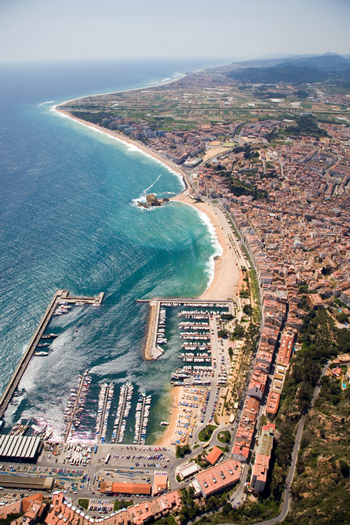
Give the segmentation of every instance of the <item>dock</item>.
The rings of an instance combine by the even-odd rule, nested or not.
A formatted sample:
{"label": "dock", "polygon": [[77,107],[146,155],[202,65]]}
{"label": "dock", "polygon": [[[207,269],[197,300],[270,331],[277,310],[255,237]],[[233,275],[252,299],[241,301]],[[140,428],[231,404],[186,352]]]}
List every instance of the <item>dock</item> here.
{"label": "dock", "polygon": [[79,303],[101,305],[104,295],[103,291],[96,297],[82,297],[70,296],[68,290],[58,290],[51,301],[32,338],[25,352],[15,370],[0,400],[0,418],[2,418],[25,371],[39,343],[41,338],[51,319],[56,308],[60,302],[72,303],[81,302]]}
{"label": "dock", "polygon": [[159,316],[161,307],[182,307],[180,306],[189,307],[206,307],[210,308],[217,307],[221,307],[228,308],[229,312],[232,313],[233,307],[232,301],[200,299],[178,298],[160,298],[159,297],[146,300],[138,299],[137,303],[148,303],[150,308],[146,342],[144,356],[146,360],[156,360],[165,352],[157,344],[157,334],[159,322]]}
{"label": "dock", "polygon": [[68,423],[66,431],[64,438],[64,442],[65,444],[68,440],[70,433],[74,420],[79,403],[80,398],[85,379],[88,373],[89,372],[85,371],[81,379],[79,386],[75,403],[72,412],[69,423]]}

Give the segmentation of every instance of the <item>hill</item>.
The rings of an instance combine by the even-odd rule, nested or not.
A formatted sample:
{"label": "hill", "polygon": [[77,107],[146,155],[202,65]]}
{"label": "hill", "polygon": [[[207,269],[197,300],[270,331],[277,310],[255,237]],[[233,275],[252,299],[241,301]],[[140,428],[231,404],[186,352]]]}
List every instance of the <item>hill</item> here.
{"label": "hill", "polygon": [[228,77],[237,80],[254,83],[271,83],[286,82],[298,84],[320,82],[327,80],[328,74],[312,67],[300,66],[291,66],[287,65],[281,67],[277,66],[271,67],[250,67],[243,69],[232,71],[228,73]]}

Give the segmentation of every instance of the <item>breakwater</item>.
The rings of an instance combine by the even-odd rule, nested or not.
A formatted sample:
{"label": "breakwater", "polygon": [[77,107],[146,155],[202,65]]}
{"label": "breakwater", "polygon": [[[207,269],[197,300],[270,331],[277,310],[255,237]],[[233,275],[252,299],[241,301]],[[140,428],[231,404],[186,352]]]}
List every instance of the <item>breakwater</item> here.
{"label": "breakwater", "polygon": [[102,291],[97,297],[92,297],[70,296],[68,290],[58,290],[55,294],[41,320],[25,352],[15,370],[0,400],[0,418],[3,416],[24,373],[27,368],[30,361],[33,356],[36,349],[58,305],[64,303],[68,304],[75,303],[93,304],[99,306],[103,300],[104,294]]}

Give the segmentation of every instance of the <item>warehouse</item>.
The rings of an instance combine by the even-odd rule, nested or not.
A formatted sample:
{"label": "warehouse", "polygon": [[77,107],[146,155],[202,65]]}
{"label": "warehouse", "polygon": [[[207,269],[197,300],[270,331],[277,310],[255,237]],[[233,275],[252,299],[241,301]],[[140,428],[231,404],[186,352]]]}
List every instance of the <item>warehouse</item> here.
{"label": "warehouse", "polygon": [[36,437],[30,437],[6,435],[0,435],[0,460],[4,461],[19,462],[23,461],[26,462],[36,462],[37,459],[41,451],[42,445],[40,438]]}
{"label": "warehouse", "polygon": [[28,489],[42,491],[44,490],[51,491],[53,487],[54,481],[53,477],[42,477],[20,476],[0,474],[0,484],[2,487],[24,489]]}
{"label": "warehouse", "polygon": [[111,494],[138,495],[151,495],[151,486],[146,483],[121,483],[109,482],[103,481],[100,486],[100,493]]}

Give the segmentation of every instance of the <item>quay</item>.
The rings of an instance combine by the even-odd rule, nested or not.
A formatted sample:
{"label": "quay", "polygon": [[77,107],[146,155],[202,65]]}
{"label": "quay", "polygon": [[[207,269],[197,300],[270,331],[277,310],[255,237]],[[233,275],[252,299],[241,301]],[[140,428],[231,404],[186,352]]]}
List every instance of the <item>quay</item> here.
{"label": "quay", "polygon": [[157,360],[164,352],[157,344],[157,336],[160,311],[161,307],[179,307],[183,306],[188,307],[199,307],[203,308],[207,307],[211,308],[216,307],[221,307],[228,308],[229,312],[232,313],[233,307],[233,302],[229,300],[218,300],[179,298],[161,298],[158,297],[150,299],[138,299],[137,303],[148,303],[150,308],[146,341],[144,356],[146,360]]}
{"label": "quay", "polygon": [[58,290],[51,301],[32,338],[25,352],[15,370],[0,400],[0,418],[2,418],[25,371],[36,349],[45,330],[48,325],[57,306],[60,302],[73,303],[79,302],[86,304],[93,304],[100,305],[105,294],[102,292],[96,297],[82,297],[70,296],[68,290]]}

